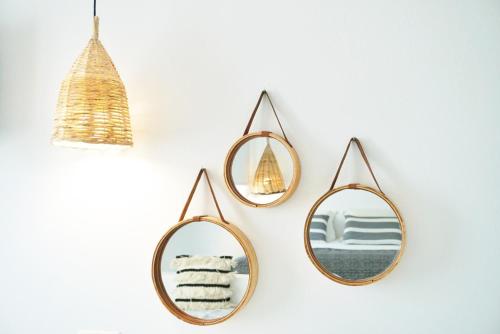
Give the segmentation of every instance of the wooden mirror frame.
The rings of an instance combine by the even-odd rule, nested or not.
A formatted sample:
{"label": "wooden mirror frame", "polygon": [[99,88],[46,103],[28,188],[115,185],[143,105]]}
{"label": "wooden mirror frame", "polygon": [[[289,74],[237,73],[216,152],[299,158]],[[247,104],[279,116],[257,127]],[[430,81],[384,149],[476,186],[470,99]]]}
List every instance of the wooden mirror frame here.
{"label": "wooden mirror frame", "polygon": [[[351,286],[358,286],[370,284],[380,280],[389,274],[396,266],[398,264],[406,246],[406,229],[401,215],[394,203],[390,200],[381,192],[371,187],[359,184],[349,184],[349,185],[338,187],[328,191],[317,200],[309,212],[305,225],[304,232],[304,241],[307,254],[309,258],[317,269],[324,275],[335,282]],[[366,279],[354,280],[345,279],[335,275],[326,269],[319,261],[314,254],[309,237],[309,230],[313,215],[320,205],[328,198],[336,193],[348,189],[366,191],[370,192],[382,199],[388,204],[395,213],[401,226],[401,231],[402,235],[401,240],[401,247],[397,255],[389,267],[381,273],[375,276]]]}
{"label": "wooden mirror frame", "polygon": [[[242,231],[234,225],[215,217],[209,216],[196,216],[181,221],[169,229],[160,240],[157,246],[153,257],[152,268],[152,278],[157,293],[164,306],[174,315],[178,318],[188,323],[196,325],[213,325],[225,321],[233,316],[241,310],[249,301],[256,287],[258,279],[258,264],[256,254],[250,241]],[[174,234],[181,228],[193,222],[203,222],[215,224],[229,232],[239,243],[243,249],[248,260],[249,272],[249,280],[247,288],[243,297],[239,304],[230,313],[223,317],[214,319],[203,319],[192,316],[178,308],[168,294],[163,283],[161,269],[161,261],[166,245]]]}
{"label": "wooden mirror frame", "polygon": [[[242,203],[248,206],[257,208],[272,207],[279,205],[288,199],[294,192],[298,186],[300,179],[301,172],[300,161],[295,150],[286,139],[274,133],[267,131],[260,131],[247,134],[242,137],[235,142],[230,149],[226,157],[224,165],[224,177],[226,185],[233,196]],[[276,139],[279,142],[286,148],[290,155],[293,163],[293,175],[289,186],[282,196],[272,202],[266,203],[256,203],[249,200],[239,193],[235,186],[232,176],[232,165],[237,152],[244,144],[256,138],[260,138],[260,137]]]}

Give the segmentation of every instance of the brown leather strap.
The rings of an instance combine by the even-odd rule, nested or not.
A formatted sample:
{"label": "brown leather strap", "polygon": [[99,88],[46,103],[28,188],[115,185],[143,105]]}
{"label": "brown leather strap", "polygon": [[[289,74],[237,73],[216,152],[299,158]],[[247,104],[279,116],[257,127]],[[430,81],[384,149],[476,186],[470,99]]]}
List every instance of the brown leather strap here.
{"label": "brown leather strap", "polygon": [[341,169],[345,160],[351,144],[353,142],[355,142],[365,163],[368,168],[368,169],[380,192],[383,193],[376,178],[370,165],[361,143],[358,138],[354,137],[350,139],[350,140],[345,151],[332,183],[330,190],[334,189],[335,184],[339,176],[340,172]]}
{"label": "brown leather strap", "polygon": [[284,131],[281,123],[278,117],[275,109],[271,99],[268,94],[267,91],[263,90],[260,95],[257,103],[253,111],[250,119],[247,125],[243,135],[244,136],[248,134],[257,111],[258,110],[264,96],[266,96],[270,104],[274,114],[282,133],[284,138],[290,146],[292,146],[289,141]]}
{"label": "brown leather strap", "polygon": [[223,222],[225,222],[225,220],[221,211],[217,200],[213,189],[207,172],[205,168],[201,168],[187,200],[184,207],[179,219],[179,221],[185,220],[184,219],[184,218],[187,212],[189,206],[196,190],[198,184],[203,174],[205,175],[211,194],[218,212],[220,217]]}

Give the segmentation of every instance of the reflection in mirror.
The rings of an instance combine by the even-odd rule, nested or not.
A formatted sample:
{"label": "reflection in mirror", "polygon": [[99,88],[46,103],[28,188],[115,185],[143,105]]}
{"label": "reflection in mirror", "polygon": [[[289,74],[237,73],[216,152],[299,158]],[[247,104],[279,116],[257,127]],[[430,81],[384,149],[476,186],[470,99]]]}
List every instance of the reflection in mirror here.
{"label": "reflection in mirror", "polygon": [[294,163],[289,151],[283,144],[274,138],[266,137],[256,137],[244,143],[237,151],[232,162],[231,177],[237,192],[249,201],[258,204],[264,204],[273,202],[283,196],[291,184],[294,173]]}
{"label": "reflection in mirror", "polygon": [[249,283],[249,270],[248,263],[243,247],[233,235],[222,227],[207,221],[188,223],[177,230],[169,240],[163,252],[161,260],[161,272],[163,284],[170,298],[179,309],[192,316],[201,319],[216,319],[224,317],[233,311],[243,299]]}
{"label": "reflection in mirror", "polygon": [[325,199],[317,208],[313,214],[309,227],[309,240],[314,256],[325,270],[339,279],[353,281],[370,279],[385,272],[398,257],[401,248],[402,236],[402,226],[397,214],[385,200],[372,192],[360,189],[345,189],[334,193]]}

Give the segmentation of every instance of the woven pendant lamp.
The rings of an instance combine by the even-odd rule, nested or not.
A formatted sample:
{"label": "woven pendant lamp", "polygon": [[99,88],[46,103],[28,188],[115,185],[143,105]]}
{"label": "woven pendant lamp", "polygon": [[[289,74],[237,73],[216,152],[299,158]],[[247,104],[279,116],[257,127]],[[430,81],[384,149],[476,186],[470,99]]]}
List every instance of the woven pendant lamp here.
{"label": "woven pendant lamp", "polygon": [[95,0],[94,2],[94,28],[93,35],[86,47],[73,65],[69,73],[62,83],[57,106],[52,142],[57,145],[76,147],[93,147],[97,145],[106,146],[111,145],[132,146],[132,136],[126,92],[122,81],[110,57],[99,40],[99,19],[95,14]]}
{"label": "woven pendant lamp", "polygon": [[260,160],[253,179],[251,182],[252,193],[257,194],[269,194],[285,192],[286,190],[282,174],[279,165],[269,142],[269,138],[267,138],[266,146]]}

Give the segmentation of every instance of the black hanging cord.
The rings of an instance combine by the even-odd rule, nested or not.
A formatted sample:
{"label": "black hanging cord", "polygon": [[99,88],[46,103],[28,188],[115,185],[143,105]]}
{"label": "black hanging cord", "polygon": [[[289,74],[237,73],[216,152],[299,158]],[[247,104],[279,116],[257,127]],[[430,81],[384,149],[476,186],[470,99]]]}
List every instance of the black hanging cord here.
{"label": "black hanging cord", "polygon": [[95,18],[96,14],[96,0],[94,0],[93,5],[93,15]]}

